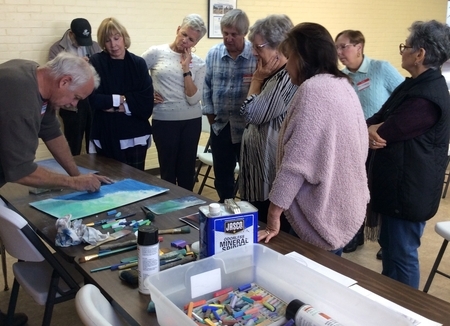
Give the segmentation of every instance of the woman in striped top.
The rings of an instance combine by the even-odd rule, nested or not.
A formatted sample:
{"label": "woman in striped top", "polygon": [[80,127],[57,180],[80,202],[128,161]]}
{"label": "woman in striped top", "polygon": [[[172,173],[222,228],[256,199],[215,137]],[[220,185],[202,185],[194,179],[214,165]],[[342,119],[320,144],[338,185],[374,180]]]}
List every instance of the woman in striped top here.
{"label": "woman in striped top", "polygon": [[[287,59],[282,53],[277,51],[278,45],[285,39],[286,35],[293,25],[290,19],[285,15],[271,15],[263,19],[257,20],[250,29],[249,38],[253,46],[253,53],[258,59],[257,68],[253,75],[248,96],[241,108],[241,113],[245,118],[247,125],[242,138],[240,162],[239,190],[241,199],[247,200],[258,208],[260,221],[266,222],[269,203],[269,192],[276,173],[275,166],[279,130],[286,115],[288,105],[293,95],[297,91],[297,86],[293,85],[285,68]],[[282,224],[282,230],[289,231],[290,227],[286,220]]]}

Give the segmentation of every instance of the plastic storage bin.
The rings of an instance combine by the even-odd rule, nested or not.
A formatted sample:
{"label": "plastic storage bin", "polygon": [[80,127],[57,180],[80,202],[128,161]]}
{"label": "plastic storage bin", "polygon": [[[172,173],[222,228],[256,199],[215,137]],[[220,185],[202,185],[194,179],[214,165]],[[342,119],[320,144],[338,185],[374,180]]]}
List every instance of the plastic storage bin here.
{"label": "plastic storage bin", "polygon": [[158,322],[162,326],[197,325],[193,320],[189,319],[182,308],[191,301],[195,301],[212,298],[213,293],[221,289],[229,287],[236,288],[243,284],[254,282],[289,304],[292,299],[298,299],[311,305],[320,311],[325,313],[344,325],[397,325],[413,325],[404,316],[385,307],[371,300],[275,251],[259,244],[253,244],[219,253],[213,256],[191,263],[175,267],[150,276],[145,281],[146,285],[150,290],[151,298],[155,304]]}

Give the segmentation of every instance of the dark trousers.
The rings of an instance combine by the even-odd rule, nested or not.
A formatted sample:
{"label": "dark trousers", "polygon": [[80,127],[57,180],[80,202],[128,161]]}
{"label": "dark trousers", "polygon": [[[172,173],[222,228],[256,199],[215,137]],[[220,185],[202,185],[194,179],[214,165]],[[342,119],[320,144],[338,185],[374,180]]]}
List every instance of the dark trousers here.
{"label": "dark trousers", "polygon": [[73,111],[62,109],[59,110],[59,114],[62,119],[64,127],[64,134],[66,138],[73,156],[81,154],[81,152],[83,137],[85,137],[86,147],[86,151],[88,153],[90,133],[92,121],[92,117],[91,108],[88,99],[84,99],[79,101],[77,107],[77,111]]}
{"label": "dark trousers", "polygon": [[234,197],[234,187],[235,181],[234,172],[236,164],[239,160],[241,143],[233,144],[231,140],[230,124],[228,123],[221,132],[217,135],[211,130],[210,136],[211,144],[211,148],[213,159],[213,163],[215,182],[214,181],[215,187],[221,202],[223,203],[225,199],[232,198]]}
{"label": "dark trousers", "polygon": [[122,150],[121,158],[115,158],[105,153],[103,149],[95,145],[95,149],[98,155],[109,157],[113,158],[121,162],[143,171],[145,170],[145,161],[148,147],[151,138],[149,138],[146,145],[135,145],[137,146],[127,148]]}
{"label": "dark trousers", "polygon": [[195,168],[197,153],[197,148],[200,137],[201,129],[201,118],[177,121],[172,121],[152,120],[152,127],[153,137],[157,150],[161,178],[188,190],[192,191],[194,186]]}

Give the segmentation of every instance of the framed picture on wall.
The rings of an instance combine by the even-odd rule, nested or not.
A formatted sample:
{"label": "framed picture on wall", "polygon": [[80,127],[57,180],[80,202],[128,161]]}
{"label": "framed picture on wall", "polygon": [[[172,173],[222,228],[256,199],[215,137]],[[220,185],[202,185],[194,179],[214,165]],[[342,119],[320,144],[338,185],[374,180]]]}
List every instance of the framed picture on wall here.
{"label": "framed picture on wall", "polygon": [[233,9],[236,9],[236,5],[237,1],[235,0],[208,0],[209,7],[208,14],[208,38],[222,38],[221,30],[220,25],[220,21],[224,14]]}

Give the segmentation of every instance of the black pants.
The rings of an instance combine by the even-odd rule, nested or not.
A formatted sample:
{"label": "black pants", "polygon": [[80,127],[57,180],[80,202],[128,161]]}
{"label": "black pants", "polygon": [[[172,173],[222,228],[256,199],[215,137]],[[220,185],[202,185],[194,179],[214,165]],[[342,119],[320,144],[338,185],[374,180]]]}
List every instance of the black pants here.
{"label": "black pants", "polygon": [[201,129],[201,118],[195,118],[195,119],[175,121],[152,120],[152,127],[153,139],[155,143],[157,151],[161,178],[188,190],[192,191],[194,186],[195,168],[197,153],[197,148],[200,137]]}
{"label": "black pants", "polygon": [[77,107],[77,111],[73,111],[62,109],[59,110],[59,114],[62,119],[64,127],[64,134],[66,138],[73,156],[81,154],[81,152],[83,137],[85,137],[86,147],[86,151],[88,153],[90,133],[92,121],[92,117],[91,108],[88,99],[84,99],[79,101]]}
{"label": "black pants", "polygon": [[221,202],[223,203],[225,199],[232,198],[234,197],[234,185],[235,181],[234,172],[236,164],[239,160],[241,143],[233,144],[231,138],[230,124],[228,123],[221,131],[218,136],[211,130],[210,138],[211,142],[211,148],[213,159],[215,183],[215,187]]}

